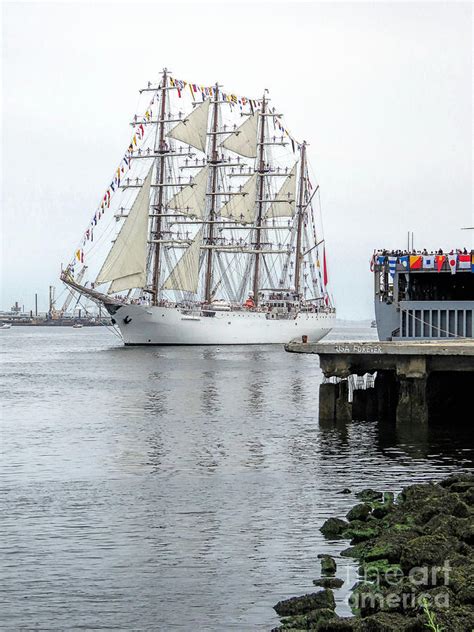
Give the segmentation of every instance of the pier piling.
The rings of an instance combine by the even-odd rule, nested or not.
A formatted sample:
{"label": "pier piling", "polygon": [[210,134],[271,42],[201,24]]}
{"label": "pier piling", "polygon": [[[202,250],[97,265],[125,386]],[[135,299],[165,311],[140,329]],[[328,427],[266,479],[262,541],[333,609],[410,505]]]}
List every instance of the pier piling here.
{"label": "pier piling", "polygon": [[[319,354],[321,368],[326,379],[335,378],[338,382],[327,381],[320,386],[319,411],[320,420],[348,421],[352,419],[363,421],[392,421],[399,425],[415,423],[420,426],[445,418],[454,418],[470,407],[474,385],[474,342],[465,339],[443,342],[437,342],[323,343],[292,342],[285,346],[286,352]],[[360,378],[352,381],[355,385],[350,399],[349,376],[363,376],[369,373],[376,376],[372,387],[362,380],[363,390],[357,389]]]}

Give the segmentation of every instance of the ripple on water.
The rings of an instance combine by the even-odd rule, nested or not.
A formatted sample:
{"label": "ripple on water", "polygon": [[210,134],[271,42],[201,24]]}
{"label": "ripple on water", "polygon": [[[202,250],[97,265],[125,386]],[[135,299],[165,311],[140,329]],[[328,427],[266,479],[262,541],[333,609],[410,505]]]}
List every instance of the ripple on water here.
{"label": "ripple on water", "polygon": [[[440,429],[408,434],[378,423],[318,424],[316,406],[321,375],[317,358],[285,354],[280,347],[184,348],[124,348],[104,329],[11,328],[2,339],[2,395],[0,493],[2,624],[8,628],[70,629],[74,627],[106,629],[269,630],[277,620],[271,607],[281,598],[313,590],[312,580],[319,575],[317,552],[339,553],[347,544],[324,540],[317,529],[328,516],[345,514],[354,497],[337,493],[348,486],[354,492],[368,486],[397,491],[410,482],[440,478],[454,469],[473,465],[472,435]],[[346,585],[337,595],[339,611],[347,611],[345,590],[352,585],[354,568],[346,557],[337,561]],[[344,329],[335,334],[345,339],[374,336],[373,329]]]}

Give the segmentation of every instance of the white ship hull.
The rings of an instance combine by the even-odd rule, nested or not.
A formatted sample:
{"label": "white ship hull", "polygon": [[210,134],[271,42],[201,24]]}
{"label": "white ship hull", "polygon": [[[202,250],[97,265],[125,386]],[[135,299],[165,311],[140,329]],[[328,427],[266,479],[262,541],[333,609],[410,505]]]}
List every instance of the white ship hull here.
{"label": "white ship hull", "polygon": [[137,305],[124,305],[119,307],[115,306],[111,309],[113,321],[121,332],[125,345],[221,345],[244,344],[284,344],[305,334],[310,342],[315,342],[321,339],[333,328],[335,321],[335,314],[330,312],[302,313],[292,319],[273,319],[263,312],[241,311],[216,311],[214,316],[204,316],[198,311],[191,313],[178,307],[168,307]]}

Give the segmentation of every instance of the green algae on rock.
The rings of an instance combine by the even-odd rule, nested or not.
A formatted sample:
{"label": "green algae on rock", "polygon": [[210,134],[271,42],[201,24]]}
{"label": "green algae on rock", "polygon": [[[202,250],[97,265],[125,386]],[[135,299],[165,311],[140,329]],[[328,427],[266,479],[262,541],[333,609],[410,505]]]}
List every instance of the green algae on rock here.
{"label": "green algae on rock", "polygon": [[[349,522],[336,518],[327,519],[321,530],[327,538],[351,538],[351,546],[339,554],[344,557],[351,557],[358,561],[361,580],[353,587],[350,602],[354,616],[348,617],[331,616],[285,622],[283,629],[315,630],[322,632],[427,632],[427,611],[443,632],[466,632],[474,630],[474,480],[473,474],[459,473],[438,483],[416,484],[404,488],[395,502],[392,494],[367,489],[355,495],[363,502],[354,506],[346,515]],[[314,584],[334,588],[343,584],[335,577],[323,577]]]}

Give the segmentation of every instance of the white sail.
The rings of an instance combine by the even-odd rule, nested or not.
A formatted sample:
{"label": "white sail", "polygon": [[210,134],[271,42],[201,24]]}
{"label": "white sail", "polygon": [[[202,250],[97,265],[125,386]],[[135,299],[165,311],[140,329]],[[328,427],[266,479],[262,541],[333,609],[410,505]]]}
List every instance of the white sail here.
{"label": "white sail", "polygon": [[253,223],[255,219],[255,207],[257,187],[257,174],[254,174],[245,184],[239,194],[233,195],[231,196],[229,201],[223,205],[219,212],[221,216],[227,217],[241,223]]}
{"label": "white sail", "polygon": [[168,290],[179,290],[197,293],[199,278],[199,266],[200,250],[202,242],[202,229],[200,229],[193,240],[191,244],[187,249],[171,272],[163,285],[163,289]]}
{"label": "white sail", "polygon": [[290,173],[283,183],[275,199],[278,201],[272,203],[268,209],[266,216],[274,218],[279,217],[293,217],[295,213],[296,183],[296,176],[297,164],[296,162]]}
{"label": "white sail", "polygon": [[240,155],[251,158],[255,158],[257,155],[257,139],[258,115],[253,114],[248,116],[247,120],[230,135],[226,139],[221,145],[223,147]]}
{"label": "white sail", "polygon": [[206,200],[206,194],[209,168],[206,166],[197,173],[191,184],[184,186],[182,190],[175,194],[168,203],[167,207],[171,209],[175,209],[187,214],[203,219],[205,214]]}
{"label": "white sail", "polygon": [[114,280],[111,284],[108,290],[108,294],[110,294],[134,288],[139,288],[144,286],[146,281],[146,275],[140,272],[140,273],[130,275]]}
{"label": "white sail", "polygon": [[95,284],[101,284],[109,281],[113,282],[108,293],[144,286],[146,282],[146,263],[148,232],[149,210],[150,190],[152,174],[152,167],[149,172],[115,241],[96,279]]}
{"label": "white sail", "polygon": [[177,124],[166,136],[190,145],[203,152],[206,152],[207,129],[209,106],[210,102],[207,98],[203,103],[198,106],[182,121]]}

